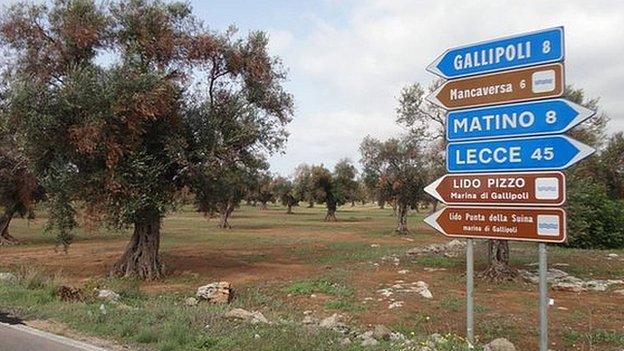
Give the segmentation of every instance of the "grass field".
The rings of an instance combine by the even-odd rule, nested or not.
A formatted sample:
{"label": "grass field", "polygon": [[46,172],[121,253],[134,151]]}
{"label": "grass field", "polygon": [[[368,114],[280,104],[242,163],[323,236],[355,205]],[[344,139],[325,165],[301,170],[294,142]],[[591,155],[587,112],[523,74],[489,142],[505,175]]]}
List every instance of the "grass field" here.
{"label": "grass field", "polygon": [[[122,251],[130,232],[117,232],[101,228],[81,231],[67,253],[55,249],[54,240],[42,234],[45,218],[29,221],[18,219],[11,224],[12,234],[26,243],[19,246],[0,246],[0,271],[14,271],[24,277],[18,285],[0,285],[0,310],[9,311],[28,319],[55,321],[78,332],[114,340],[142,350],[358,350],[362,348],[356,343],[349,347],[338,345],[340,338],[335,332],[308,330],[300,324],[306,310],[319,319],[338,312],[346,315],[351,326],[364,331],[379,323],[415,338],[423,338],[433,333],[464,335],[464,258],[412,257],[405,254],[410,248],[448,240],[424,226],[421,214],[413,213],[409,219],[412,234],[404,236],[395,234],[393,212],[370,206],[343,207],[338,213],[338,223],[323,222],[323,208],[295,208],[295,214],[286,216],[284,208],[276,206],[261,212],[257,207],[243,206],[233,214],[231,230],[217,229],[216,223],[188,209],[169,215],[164,222],[161,250],[167,273],[167,279],[151,283],[107,278],[106,271]],[[550,296],[556,301],[550,312],[550,332],[553,350],[621,350],[624,346],[624,297],[611,291],[574,293],[553,291]],[[497,285],[476,280],[476,332],[480,341],[486,342],[497,337],[507,337],[522,351],[537,349],[538,313],[537,287],[521,281]],[[550,247],[548,263],[563,265],[562,269],[580,278],[624,279],[623,259],[607,259],[608,252],[624,256],[624,251],[589,251]],[[182,300],[193,295],[198,286],[222,280],[231,282],[235,290],[234,306],[262,312],[274,325],[248,325],[226,320],[220,317],[232,306],[185,306]],[[92,299],[79,303],[63,303],[54,295],[57,284],[68,284],[85,288],[107,287],[121,293],[122,304],[106,305],[105,315],[100,309],[101,303]],[[419,295],[398,292],[386,298],[378,290],[397,284],[407,284],[417,281],[427,281],[434,298],[426,299]],[[512,263],[518,268],[536,268],[530,265],[537,261],[537,246],[533,244],[512,244]],[[477,251],[477,271],[485,266],[484,246],[480,244]],[[461,341],[450,341],[447,350],[462,350]],[[366,350],[386,350],[390,346],[382,344]],[[403,301],[402,307],[389,308],[392,302]]]}

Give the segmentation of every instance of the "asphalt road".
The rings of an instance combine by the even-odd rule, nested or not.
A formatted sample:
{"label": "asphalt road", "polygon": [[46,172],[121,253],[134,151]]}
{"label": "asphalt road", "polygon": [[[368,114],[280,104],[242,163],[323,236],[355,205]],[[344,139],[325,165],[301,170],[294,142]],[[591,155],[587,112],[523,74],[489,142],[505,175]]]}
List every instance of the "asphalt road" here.
{"label": "asphalt road", "polygon": [[106,351],[105,349],[53,334],[45,332],[29,327],[23,324],[17,319],[9,317],[0,313],[0,351]]}

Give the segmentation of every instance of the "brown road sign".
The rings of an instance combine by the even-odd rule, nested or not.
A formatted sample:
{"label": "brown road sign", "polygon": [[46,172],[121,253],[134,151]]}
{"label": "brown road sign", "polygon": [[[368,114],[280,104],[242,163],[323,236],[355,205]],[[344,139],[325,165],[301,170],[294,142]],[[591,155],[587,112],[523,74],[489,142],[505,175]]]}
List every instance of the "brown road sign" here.
{"label": "brown road sign", "polygon": [[565,210],[558,208],[525,208],[465,207],[456,207],[450,206],[443,209],[426,218],[425,222],[446,236],[456,237],[524,241],[549,242],[559,243],[566,240],[566,221]]}
{"label": "brown road sign", "polygon": [[430,102],[449,110],[524,101],[558,97],[563,94],[564,86],[564,68],[562,64],[558,63],[477,76],[448,81],[427,97]]}
{"label": "brown road sign", "polygon": [[429,194],[438,200],[447,204],[460,205],[513,205],[556,206],[565,203],[565,175],[560,172],[543,172],[523,173],[489,173],[467,174],[448,174],[436,180],[424,189]]}

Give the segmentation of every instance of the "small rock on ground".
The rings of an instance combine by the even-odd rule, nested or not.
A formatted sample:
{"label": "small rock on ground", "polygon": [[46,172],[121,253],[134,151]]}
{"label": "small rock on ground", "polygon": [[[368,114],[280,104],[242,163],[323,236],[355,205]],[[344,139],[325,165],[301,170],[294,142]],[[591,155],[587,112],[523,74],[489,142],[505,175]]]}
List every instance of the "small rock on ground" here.
{"label": "small rock on ground", "polygon": [[7,272],[0,272],[0,283],[9,284],[13,284],[17,283],[18,279],[14,274]]}
{"label": "small rock on ground", "polygon": [[403,301],[396,301],[389,304],[388,309],[393,309],[403,307],[404,303]]}
{"label": "small rock on ground", "polygon": [[322,320],[319,324],[320,327],[324,328],[331,329],[337,326],[341,323],[342,319],[342,316],[338,314],[333,314],[333,315]]}
{"label": "small rock on ground", "polygon": [[498,338],[489,343],[484,347],[484,351],[516,351],[516,349],[514,345],[508,340],[504,338]]}
{"label": "small rock on ground", "polygon": [[456,239],[455,239],[445,244],[433,244],[423,247],[418,247],[410,249],[407,253],[410,255],[433,255],[449,257],[456,257],[463,253],[466,246],[466,242]]}
{"label": "small rock on ground", "polygon": [[343,346],[350,346],[352,344],[352,340],[351,342],[350,338],[344,338],[340,341],[340,345]]}
{"label": "small rock on ground", "polygon": [[196,297],[199,299],[203,299],[215,304],[226,304],[230,302],[231,296],[231,284],[228,282],[222,281],[224,282],[216,282],[203,286],[199,287],[197,290]]}
{"label": "small rock on ground", "polygon": [[373,330],[373,335],[371,336],[377,340],[389,340],[392,334],[392,332],[389,328],[384,325],[376,325]]}
{"label": "small rock on ground", "polygon": [[103,289],[102,289],[98,291],[97,299],[102,300],[110,302],[116,302],[120,299],[120,295],[115,292],[111,290]]}
{"label": "small rock on ground", "polygon": [[433,296],[429,289],[429,287],[427,283],[423,281],[419,281],[415,284],[418,292],[421,296],[426,298],[429,299],[433,298]]}
{"label": "small rock on ground", "polygon": [[319,327],[329,329],[345,334],[349,332],[349,327],[343,322],[344,316],[337,314],[333,314],[333,315],[324,319],[319,322]]}
{"label": "small rock on ground", "polygon": [[194,297],[189,297],[185,299],[184,304],[187,306],[196,306],[198,304],[198,300]]}
{"label": "small rock on ground", "polygon": [[318,323],[318,320],[309,315],[307,315],[303,318],[302,323],[302,324],[307,325],[314,325]]}
{"label": "small rock on ground", "polygon": [[366,338],[362,341],[361,345],[364,347],[372,346],[376,346],[378,343],[378,341],[376,339],[372,338]]}
{"label": "small rock on ground", "polygon": [[252,312],[239,308],[234,308],[225,314],[224,318],[231,319],[235,319],[250,322],[253,324],[262,323],[268,324],[269,322],[261,312],[257,311]]}

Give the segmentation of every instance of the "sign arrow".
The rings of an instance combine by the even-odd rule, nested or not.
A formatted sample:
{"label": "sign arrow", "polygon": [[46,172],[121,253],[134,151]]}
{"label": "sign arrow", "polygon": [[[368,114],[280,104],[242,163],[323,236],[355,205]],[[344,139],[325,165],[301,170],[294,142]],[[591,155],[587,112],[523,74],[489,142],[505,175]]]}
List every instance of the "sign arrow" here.
{"label": "sign arrow", "polygon": [[546,242],[559,243],[566,241],[566,215],[564,210],[557,208],[529,208],[525,207],[519,208],[471,207],[446,207],[424,219],[424,221],[429,225],[446,236],[451,237],[504,240]]}
{"label": "sign arrow", "polygon": [[594,111],[564,99],[551,99],[542,101],[503,105],[472,109],[452,111],[447,114],[446,131],[447,139],[451,141],[509,137],[532,135],[556,134],[563,133],[586,120],[595,114]]}
{"label": "sign arrow", "polygon": [[523,173],[489,173],[467,174],[447,174],[427,186],[424,190],[439,201],[446,204],[459,205],[508,205],[555,206],[562,205],[565,201],[565,175],[560,172],[547,172]]}
{"label": "sign arrow", "polygon": [[528,171],[533,170],[562,170],[580,161],[593,153],[595,149],[566,136],[544,136],[540,137],[534,137],[449,143],[447,147],[446,160],[448,172]]}
{"label": "sign arrow", "polygon": [[564,57],[564,27],[557,27],[538,31],[521,34],[453,48],[447,50],[428,66],[427,70],[446,79],[450,79],[479,74],[548,63],[562,61]]}
{"label": "sign arrow", "polygon": [[559,97],[564,93],[564,69],[561,63],[546,65],[507,71],[448,81],[426,97],[428,101],[448,110],[501,104]]}

